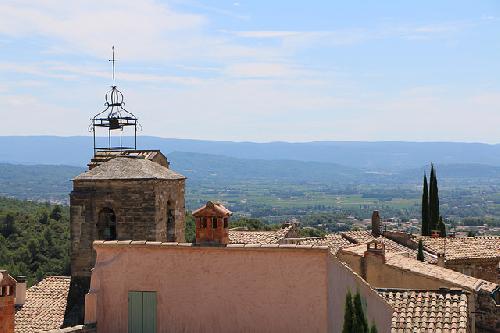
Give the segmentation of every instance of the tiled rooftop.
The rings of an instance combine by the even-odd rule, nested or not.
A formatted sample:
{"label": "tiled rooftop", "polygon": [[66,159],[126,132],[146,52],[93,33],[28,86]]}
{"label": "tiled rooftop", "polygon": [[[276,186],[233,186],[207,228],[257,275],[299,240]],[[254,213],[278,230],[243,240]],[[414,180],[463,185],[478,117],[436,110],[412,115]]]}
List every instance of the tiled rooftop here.
{"label": "tiled rooftop", "polygon": [[[424,262],[421,262],[404,254],[392,252],[385,252],[385,264],[396,268],[448,282],[457,286],[465,288],[471,291],[475,291],[481,289],[491,293],[500,287],[497,284],[487,281],[469,276],[446,268]],[[342,252],[354,254],[363,257],[366,250],[366,244],[360,244],[360,245],[343,248]]]}
{"label": "tiled rooftop", "polygon": [[[388,238],[381,236],[376,238],[368,231],[349,231],[347,232],[341,232],[342,236],[354,243],[358,243],[359,244],[368,242],[376,239],[384,243],[386,251],[390,252],[403,253],[407,253],[410,257],[417,258],[417,251],[409,248],[394,241]],[[426,262],[435,263],[437,259],[435,258],[424,251],[424,259]]]}
{"label": "tiled rooftop", "polygon": [[392,266],[405,270],[431,277],[451,283],[459,287],[463,287],[471,291],[475,291],[481,289],[490,292],[490,293],[499,287],[497,284],[487,281],[469,276],[453,270],[419,261],[413,258],[409,258],[400,254],[386,254],[386,264]]}
{"label": "tiled rooftop", "polygon": [[[10,276],[6,270],[0,270],[0,287],[7,286],[15,286],[16,284],[16,280],[11,276]],[[1,295],[1,291],[0,289],[0,293]]]}
{"label": "tiled rooftop", "polygon": [[310,238],[306,238],[302,240],[298,240],[296,244],[307,245],[324,245],[329,247],[334,254],[340,249],[347,246],[351,245],[353,244],[339,234],[335,233],[336,234],[328,234],[324,237]]}
{"label": "tiled rooftop", "polygon": [[74,180],[105,180],[112,179],[116,180],[129,179],[155,179],[176,180],[187,178],[157,163],[147,159],[131,157],[117,157],[99,165],[92,169],[81,174],[74,178]]}
{"label": "tiled rooftop", "polygon": [[15,333],[31,333],[52,330],[60,327],[63,323],[67,299],[70,283],[70,277],[56,276],[49,276],[27,290],[25,303],[22,308],[17,311],[15,315]]}
{"label": "tiled rooftop", "polygon": [[249,231],[229,230],[229,236],[230,244],[277,244],[287,236],[294,226],[292,225],[287,225],[280,229],[273,231]]}
{"label": "tiled rooftop", "polygon": [[392,333],[421,332],[467,333],[468,322],[467,299],[466,293],[460,290],[447,290],[445,289],[434,291],[406,290],[402,289],[376,289],[379,293],[394,309],[392,320]]}
{"label": "tiled rooftop", "polygon": [[478,237],[436,238],[419,236],[414,239],[417,243],[419,239],[422,239],[424,246],[426,250],[435,254],[440,253],[445,253],[446,260],[480,259],[500,259],[500,236]]}
{"label": "tiled rooftop", "polygon": [[376,238],[368,231],[364,230],[362,231],[351,231],[341,232],[340,234],[347,239],[353,243],[366,243]]}

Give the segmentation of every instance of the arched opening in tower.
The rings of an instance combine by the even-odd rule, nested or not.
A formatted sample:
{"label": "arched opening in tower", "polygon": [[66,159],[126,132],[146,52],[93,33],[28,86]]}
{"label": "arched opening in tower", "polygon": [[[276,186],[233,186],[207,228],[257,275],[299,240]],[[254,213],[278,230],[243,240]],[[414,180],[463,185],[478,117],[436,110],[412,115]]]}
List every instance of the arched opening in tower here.
{"label": "arched opening in tower", "polygon": [[97,226],[98,236],[98,240],[117,240],[116,227],[116,217],[114,211],[110,208],[105,207],[99,213]]}
{"label": "arched opening in tower", "polygon": [[166,227],[167,231],[167,241],[170,242],[174,242],[175,240],[175,211],[174,206],[175,206],[173,202],[169,200],[167,203],[167,223]]}

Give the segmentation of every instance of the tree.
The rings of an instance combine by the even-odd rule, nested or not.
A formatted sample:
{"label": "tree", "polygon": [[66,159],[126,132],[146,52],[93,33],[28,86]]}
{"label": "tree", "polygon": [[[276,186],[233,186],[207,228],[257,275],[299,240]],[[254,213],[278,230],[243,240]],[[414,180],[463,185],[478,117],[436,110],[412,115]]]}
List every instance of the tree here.
{"label": "tree", "polygon": [[375,323],[372,323],[369,333],[378,333],[378,331],[376,327]]}
{"label": "tree", "polygon": [[60,206],[58,205],[56,205],[52,210],[50,214],[50,218],[54,220],[59,221],[61,219],[62,215],[62,211]]}
{"label": "tree", "polygon": [[6,238],[13,234],[17,231],[16,229],[14,216],[11,214],[7,214],[4,218],[3,225],[0,225],[0,234],[1,234]]}
{"label": "tree", "polygon": [[354,323],[355,319],[354,317],[355,315],[352,300],[351,292],[348,289],[345,300],[344,313],[344,321],[342,331],[342,333],[353,333],[354,331]]}
{"label": "tree", "polygon": [[346,296],[345,302],[344,321],[342,333],[370,333],[374,328],[376,333],[377,331],[373,323],[370,329],[366,318],[361,298],[359,291],[353,297],[348,289]]}
{"label": "tree", "polygon": [[424,260],[423,243],[424,242],[420,239],[418,243],[418,245],[417,260],[418,260],[423,262]]}
{"label": "tree", "polygon": [[42,211],[40,215],[39,216],[38,222],[42,224],[47,224],[48,222],[49,217],[47,212],[46,211]]}
{"label": "tree", "polygon": [[368,333],[368,325],[362,304],[361,300],[361,296],[359,292],[359,290],[355,295],[353,301],[354,311],[355,315],[354,330],[356,332],[364,333]]}
{"label": "tree", "polygon": [[439,212],[439,198],[437,180],[436,176],[436,172],[433,164],[431,164],[431,171],[429,189],[429,200],[430,224],[429,222],[430,231],[436,230],[438,226],[440,213]]}
{"label": "tree", "polygon": [[421,234],[423,236],[429,236],[430,234],[430,225],[429,227],[430,221],[429,200],[428,186],[426,174],[424,173],[423,191],[422,198],[422,214],[421,221],[422,219]]}
{"label": "tree", "polygon": [[443,220],[442,216],[441,215],[439,219],[438,228],[440,233],[440,237],[446,237],[446,226]]}

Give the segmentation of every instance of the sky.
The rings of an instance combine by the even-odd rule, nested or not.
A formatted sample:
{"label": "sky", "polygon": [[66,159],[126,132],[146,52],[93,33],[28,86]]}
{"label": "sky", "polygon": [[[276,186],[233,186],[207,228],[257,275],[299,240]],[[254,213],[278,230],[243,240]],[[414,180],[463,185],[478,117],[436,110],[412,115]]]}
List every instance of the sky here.
{"label": "sky", "polygon": [[110,59],[112,44],[116,50],[116,84],[125,96],[126,108],[137,116],[142,126],[140,134],[172,138],[268,142],[281,141],[353,140],[358,141],[454,141],[500,143],[500,1],[358,1],[238,0],[228,1],[78,0],[66,1],[0,0],[0,95],[1,135],[87,135],[91,117],[104,109],[104,96],[112,84]]}

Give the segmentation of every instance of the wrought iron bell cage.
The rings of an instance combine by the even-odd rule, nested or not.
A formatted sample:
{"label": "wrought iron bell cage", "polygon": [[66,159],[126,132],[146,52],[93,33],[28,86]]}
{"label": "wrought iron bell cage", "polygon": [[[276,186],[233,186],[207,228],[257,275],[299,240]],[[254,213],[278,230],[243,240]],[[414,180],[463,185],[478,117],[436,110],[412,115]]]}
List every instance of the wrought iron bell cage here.
{"label": "wrought iron bell cage", "polygon": [[[124,108],[125,103],[124,100],[123,95],[117,88],[114,84],[105,96],[105,109],[93,117],[89,130],[93,132],[94,152],[94,156],[97,151],[112,151],[135,150],[137,149],[137,127],[140,126],[137,118],[135,115]],[[111,132],[118,130],[122,131],[128,127],[133,127],[134,135],[134,146],[124,146],[120,139],[120,145],[116,146],[111,146]],[[96,129],[101,128],[107,129],[108,139],[108,147],[98,146],[96,140]]]}

